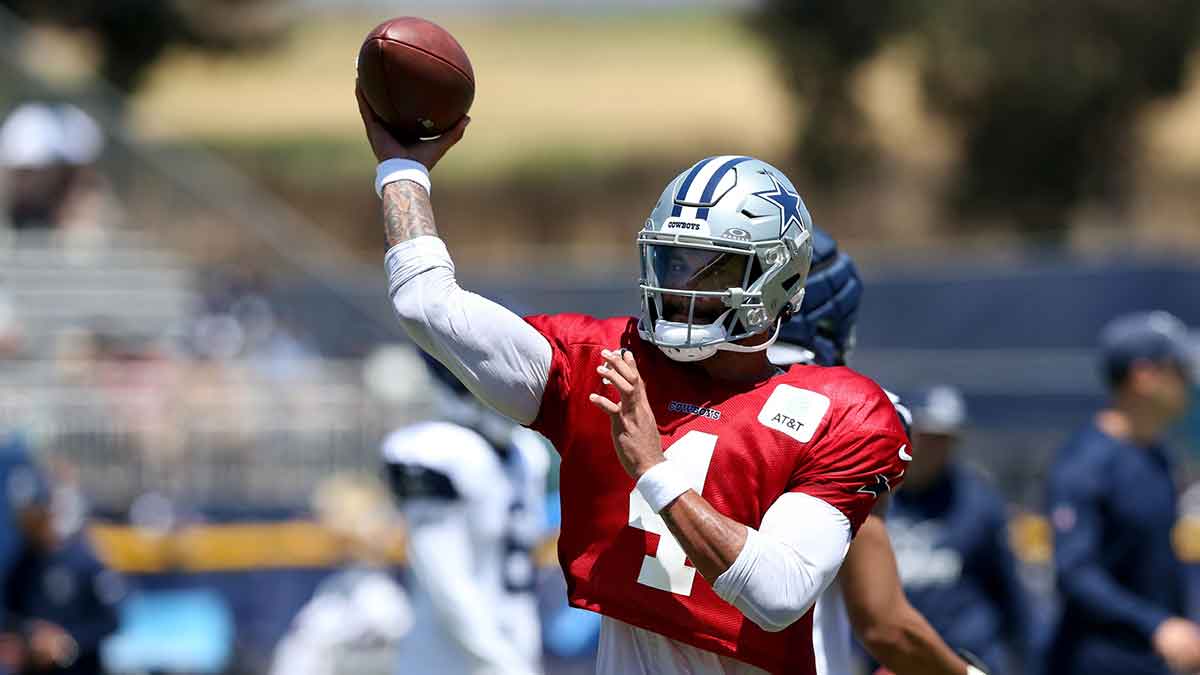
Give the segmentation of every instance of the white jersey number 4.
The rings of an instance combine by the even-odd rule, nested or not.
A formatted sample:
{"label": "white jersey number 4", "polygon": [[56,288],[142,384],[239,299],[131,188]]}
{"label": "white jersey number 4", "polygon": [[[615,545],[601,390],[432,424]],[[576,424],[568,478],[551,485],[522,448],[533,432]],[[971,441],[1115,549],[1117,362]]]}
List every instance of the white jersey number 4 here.
{"label": "white jersey number 4", "polygon": [[[644,557],[638,578],[639,583],[654,588],[685,596],[691,595],[696,569],[685,564],[686,554],[677,540],[668,529],[662,517],[653,511],[636,487],[630,494],[629,525],[641,530],[660,535],[655,555]],[[698,493],[702,493],[718,437],[712,434],[696,431],[690,431],[664,451],[665,456],[682,472],[690,487]]]}

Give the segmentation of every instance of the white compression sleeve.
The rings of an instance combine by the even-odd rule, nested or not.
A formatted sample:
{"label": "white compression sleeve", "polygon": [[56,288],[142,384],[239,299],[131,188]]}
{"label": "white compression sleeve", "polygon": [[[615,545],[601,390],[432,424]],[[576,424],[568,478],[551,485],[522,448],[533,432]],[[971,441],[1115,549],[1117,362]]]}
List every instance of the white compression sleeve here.
{"label": "white compression sleeve", "polygon": [[389,250],[385,259],[389,277],[389,292],[402,325],[414,342],[445,365],[481,400],[499,412],[523,424],[531,423],[537,416],[553,360],[550,344],[539,332],[514,313],[493,302],[459,287],[454,276],[454,267],[443,240],[432,236],[423,236],[398,244]]}
{"label": "white compression sleeve", "polygon": [[786,493],[766,511],[759,531],[747,527],[747,541],[732,565],[714,581],[713,590],[763,629],[771,632],[782,631],[805,614],[836,575],[845,557],[851,538],[850,524],[845,515],[823,500],[800,493]]}

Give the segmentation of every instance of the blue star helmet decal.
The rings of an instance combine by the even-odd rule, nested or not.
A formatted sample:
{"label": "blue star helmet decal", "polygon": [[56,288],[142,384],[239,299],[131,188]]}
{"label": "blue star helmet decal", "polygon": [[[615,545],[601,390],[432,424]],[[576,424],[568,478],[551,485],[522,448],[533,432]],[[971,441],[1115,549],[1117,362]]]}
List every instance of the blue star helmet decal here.
{"label": "blue star helmet decal", "polygon": [[788,229],[794,219],[799,228],[803,229],[803,220],[800,214],[801,204],[801,199],[797,193],[791,192],[779,182],[775,175],[767,171],[761,171],[769,177],[774,185],[774,190],[768,190],[752,193],[774,203],[780,209],[781,229],[781,234]]}

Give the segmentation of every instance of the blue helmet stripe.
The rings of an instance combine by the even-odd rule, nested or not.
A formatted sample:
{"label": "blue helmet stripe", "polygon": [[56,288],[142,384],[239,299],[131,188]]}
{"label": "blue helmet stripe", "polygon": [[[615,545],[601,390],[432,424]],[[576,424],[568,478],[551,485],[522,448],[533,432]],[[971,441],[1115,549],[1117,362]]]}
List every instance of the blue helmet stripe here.
{"label": "blue helmet stripe", "polygon": [[[701,200],[702,203],[708,203],[712,198],[719,184],[727,172],[739,163],[752,159],[750,157],[744,156],[739,156],[727,161],[721,166],[717,170],[711,177],[702,195]],[[706,219],[709,212],[709,207],[703,207],[697,210],[697,219]]]}
{"label": "blue helmet stripe", "polygon": [[676,193],[675,198],[675,204],[672,211],[672,217],[679,217],[682,213],[682,206],[679,202],[685,199],[688,191],[697,176],[709,162],[716,158],[708,157],[696,164],[684,179]]}

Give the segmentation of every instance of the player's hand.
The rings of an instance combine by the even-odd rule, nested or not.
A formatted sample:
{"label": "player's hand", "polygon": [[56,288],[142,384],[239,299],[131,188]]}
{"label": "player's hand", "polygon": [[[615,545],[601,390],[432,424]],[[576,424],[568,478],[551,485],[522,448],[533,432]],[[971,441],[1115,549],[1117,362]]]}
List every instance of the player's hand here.
{"label": "player's hand", "polygon": [[56,624],[41,620],[36,620],[32,622],[29,638],[29,646],[31,659],[36,666],[42,669],[47,669],[53,666],[68,667],[74,663],[78,655],[78,646],[69,633]]}
{"label": "player's hand", "polygon": [[1152,643],[1157,653],[1165,660],[1172,671],[1190,673],[1200,670],[1200,626],[1189,620],[1178,617],[1171,617],[1162,622],[1155,631],[1152,637]]}
{"label": "player's hand", "polygon": [[363,121],[369,143],[378,161],[390,159],[411,159],[432,170],[438,162],[463,136],[470,121],[469,116],[465,116],[453,127],[434,139],[422,141],[418,140],[407,145],[397,140],[369,106],[361,89],[356,82],[356,95],[360,115]]}
{"label": "player's hand", "polygon": [[600,394],[592,394],[588,399],[610,416],[612,435],[617,456],[628,474],[636,480],[651,467],[665,460],[657,425],[632,353],[625,349],[615,351],[603,350],[601,354],[603,361],[596,370],[618,393],[618,403]]}

